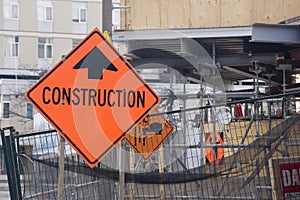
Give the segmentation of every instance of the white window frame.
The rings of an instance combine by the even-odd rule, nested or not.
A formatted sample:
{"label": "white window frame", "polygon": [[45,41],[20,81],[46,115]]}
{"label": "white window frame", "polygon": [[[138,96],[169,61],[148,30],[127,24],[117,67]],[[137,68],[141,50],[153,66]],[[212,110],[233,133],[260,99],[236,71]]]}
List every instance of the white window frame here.
{"label": "white window frame", "polygon": [[[43,45],[44,52],[43,53],[43,57],[39,57],[39,54],[38,57],[40,59],[53,59],[53,49],[52,38],[43,38],[47,41],[44,43],[39,43],[39,40],[38,43],[38,53],[39,51],[40,45]],[[47,52],[48,47],[51,47],[51,57],[47,57],[48,50]]]}
{"label": "white window frame", "polygon": [[[52,22],[53,20],[53,7],[51,6],[45,6],[44,9],[44,20],[47,22]],[[50,8],[51,8],[51,19],[47,19],[47,9]]]}
{"label": "white window frame", "polygon": [[[1,117],[3,119],[10,119],[11,117],[11,102],[9,101],[4,101],[2,102]],[[5,113],[4,108],[5,108],[4,104],[9,104],[8,111],[8,117],[5,117],[4,114]]]}
{"label": "white window frame", "polygon": [[[19,20],[19,4],[15,3],[11,3],[10,6],[10,19]],[[17,16],[15,17],[13,17],[13,6],[17,6]]]}
{"label": "white window frame", "polygon": [[[18,58],[19,56],[19,40],[19,36],[12,36],[12,38],[10,46],[10,56],[14,58]],[[18,39],[17,39],[18,41],[16,41],[16,39],[17,37]]]}
{"label": "white window frame", "polygon": [[[87,9],[85,8],[79,8],[79,22],[82,23],[86,23],[87,21]],[[85,15],[84,19],[86,20],[84,22],[83,19],[81,17],[81,11],[85,10],[84,11],[86,12],[84,13]]]}
{"label": "white window frame", "polygon": [[[73,19],[75,18],[72,19],[73,23],[87,23],[87,9],[85,8],[78,8],[77,13],[78,19]],[[85,18],[84,22],[81,16],[81,11],[82,11],[85,10]],[[77,20],[79,21],[76,21]]]}
{"label": "white window frame", "polygon": [[112,12],[112,20],[114,29],[120,29],[121,23],[120,21],[121,15],[120,9],[114,9]]}
{"label": "white window frame", "polygon": [[[8,58],[17,58],[19,57],[19,36],[5,36],[5,45],[4,56]],[[17,39],[18,41],[16,41]]]}

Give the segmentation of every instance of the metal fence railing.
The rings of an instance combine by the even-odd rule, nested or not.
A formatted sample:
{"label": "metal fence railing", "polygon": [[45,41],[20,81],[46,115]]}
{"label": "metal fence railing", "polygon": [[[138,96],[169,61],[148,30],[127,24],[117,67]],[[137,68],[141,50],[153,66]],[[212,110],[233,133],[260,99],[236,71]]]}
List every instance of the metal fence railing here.
{"label": "metal fence railing", "polygon": [[[89,168],[73,150],[66,143],[64,151],[64,199],[120,199],[120,193],[127,199],[291,199],[299,199],[299,192],[300,146],[300,117],[297,113],[297,108],[296,104],[298,93],[291,93],[281,95],[235,101],[217,104],[157,113],[149,116],[153,118],[162,116],[174,126],[174,131],[163,143],[147,160],[143,159],[125,140],[114,148],[94,169]],[[60,137],[56,131],[52,130],[27,134],[19,134],[12,127],[1,130],[4,152],[6,156],[6,167],[13,199],[57,199],[59,167],[59,150],[58,146]],[[155,141],[155,134],[147,137],[153,137],[151,141]],[[121,169],[119,163],[123,163]]]}

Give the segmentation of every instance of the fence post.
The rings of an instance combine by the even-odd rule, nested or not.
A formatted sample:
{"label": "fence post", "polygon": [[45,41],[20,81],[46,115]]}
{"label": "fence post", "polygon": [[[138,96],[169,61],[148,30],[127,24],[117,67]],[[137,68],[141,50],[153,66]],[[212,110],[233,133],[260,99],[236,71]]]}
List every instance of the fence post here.
{"label": "fence post", "polygon": [[126,144],[124,140],[122,140],[120,144],[119,159],[119,198],[117,199],[122,200],[126,199],[125,198],[125,166],[126,153],[125,155],[126,148]]}
{"label": "fence post", "polygon": [[[2,143],[4,155],[5,162],[8,180],[10,195],[11,199],[17,200],[21,200],[22,196],[20,182],[19,166],[17,160],[17,156],[16,149],[14,141],[13,133],[14,131],[13,127],[9,127],[1,129],[1,133]],[[9,135],[5,135],[5,133],[6,129],[7,130],[11,131]]]}
{"label": "fence post", "polygon": [[58,200],[63,200],[64,198],[64,154],[65,148],[64,144],[65,140],[60,136],[59,137],[59,142],[58,146],[59,150],[59,168],[58,185],[58,197],[57,195]]}

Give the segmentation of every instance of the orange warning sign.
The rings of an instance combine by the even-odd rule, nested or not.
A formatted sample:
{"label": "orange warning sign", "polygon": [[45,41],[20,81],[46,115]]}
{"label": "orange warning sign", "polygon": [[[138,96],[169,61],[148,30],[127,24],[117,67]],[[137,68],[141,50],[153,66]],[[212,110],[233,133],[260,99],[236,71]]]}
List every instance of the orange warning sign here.
{"label": "orange warning sign", "polygon": [[[174,128],[169,121],[165,119],[162,115],[157,115],[159,116],[147,116],[131,131],[126,135],[126,139],[131,145],[144,159],[148,159],[154,151],[158,149],[165,139],[171,134],[174,129]],[[149,112],[149,114],[154,114],[159,112],[155,109]]]}
{"label": "orange warning sign", "polygon": [[124,138],[125,134],[144,118],[148,113],[159,101],[159,97],[153,90],[138,74],[128,62],[107,40],[96,27],[92,32],[88,35],[36,83],[27,92],[25,96],[32,104],[91,167],[95,166],[120,140]]}
{"label": "orange warning sign", "polygon": [[[216,147],[214,148],[206,148],[205,151],[205,159],[206,163],[222,164],[221,163],[221,162],[224,157],[224,148],[220,147],[217,147],[218,144],[224,144],[223,133],[224,132],[217,132],[215,135],[212,131],[211,133],[205,133],[205,143],[208,144],[216,144]],[[215,142],[212,141],[216,140],[215,141]],[[215,136],[215,140],[214,138]]]}

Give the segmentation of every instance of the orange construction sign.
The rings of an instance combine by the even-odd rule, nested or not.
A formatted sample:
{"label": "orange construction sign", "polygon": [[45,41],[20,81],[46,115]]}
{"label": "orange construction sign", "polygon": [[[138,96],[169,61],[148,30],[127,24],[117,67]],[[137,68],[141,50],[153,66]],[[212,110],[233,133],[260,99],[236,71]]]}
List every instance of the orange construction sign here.
{"label": "orange construction sign", "polygon": [[[208,133],[205,133],[205,143],[208,144],[214,144],[217,146],[214,148],[206,148],[205,151],[205,159],[206,163],[220,164],[221,164],[222,161],[224,157],[224,147],[217,147],[218,144],[224,144],[223,133],[224,132],[216,132],[216,134],[215,134],[212,132]],[[212,141],[216,140],[215,141],[215,142]]]}
{"label": "orange construction sign", "polygon": [[159,97],[147,83],[138,74],[129,63],[112,45],[100,32],[96,27],[92,32],[87,35],[84,39],[65,56],[35,84],[29,89],[25,95],[26,99],[30,102],[77,152],[85,161],[90,167],[94,167],[125,135],[128,132],[146,116],[151,109],[160,101]]}
{"label": "orange construction sign", "polygon": [[[131,131],[126,135],[126,139],[131,145],[144,159],[148,159],[154,151],[156,151],[168,136],[171,134],[174,129],[170,122],[160,115],[156,116],[147,116]],[[155,109],[149,112],[149,114],[154,114],[159,112]]]}

